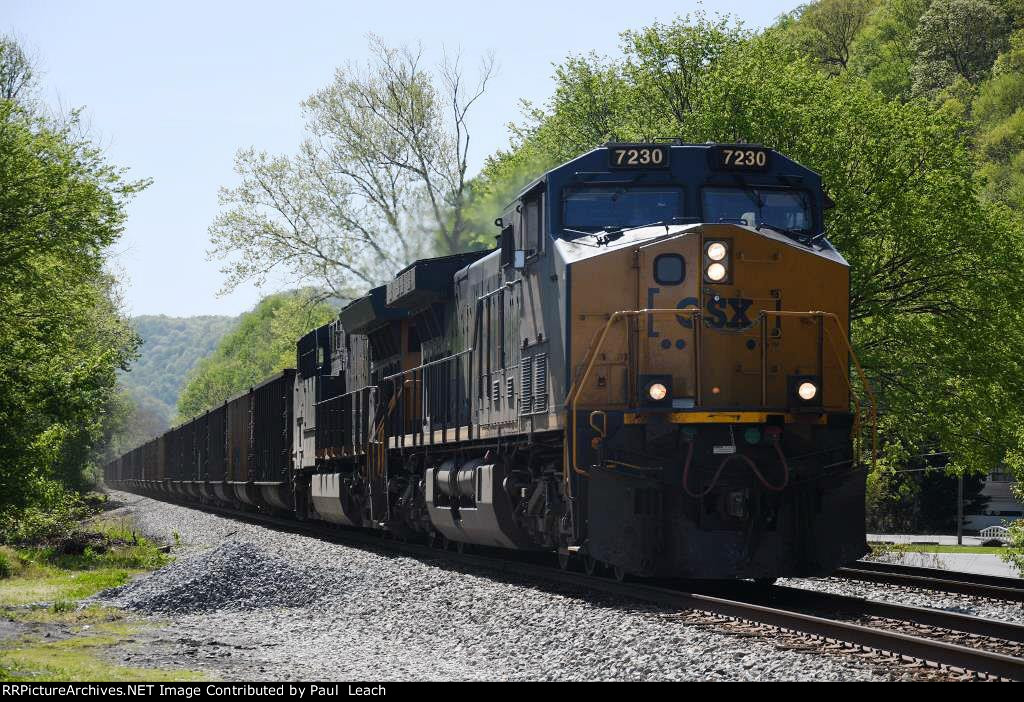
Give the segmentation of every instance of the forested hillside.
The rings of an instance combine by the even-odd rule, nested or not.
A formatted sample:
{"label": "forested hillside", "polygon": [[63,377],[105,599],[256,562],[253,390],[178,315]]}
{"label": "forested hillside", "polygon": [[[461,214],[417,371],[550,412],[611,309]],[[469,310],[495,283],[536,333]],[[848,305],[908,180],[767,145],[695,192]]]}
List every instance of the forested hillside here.
{"label": "forested hillside", "polygon": [[229,333],[222,337],[214,352],[200,361],[189,374],[177,404],[177,420],[187,419],[221,403],[226,399],[245,390],[286,367],[295,367],[296,340],[308,331],[326,323],[336,316],[337,310],[334,305],[319,301],[310,291],[290,291],[265,297],[253,310],[242,315]]}
{"label": "forested hillside", "polygon": [[224,335],[233,328],[239,318],[223,316],[171,317],[162,314],[133,317],[131,322],[142,341],[138,356],[129,371],[120,375],[120,382],[143,411],[155,414],[167,428],[175,415],[178,398],[187,375],[200,360],[213,352]]}

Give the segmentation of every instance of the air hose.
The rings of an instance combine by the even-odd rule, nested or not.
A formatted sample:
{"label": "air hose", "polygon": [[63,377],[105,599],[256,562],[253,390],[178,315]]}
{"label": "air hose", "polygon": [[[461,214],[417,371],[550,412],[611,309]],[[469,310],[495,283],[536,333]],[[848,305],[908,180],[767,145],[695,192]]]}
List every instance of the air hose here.
{"label": "air hose", "polygon": [[763,487],[769,491],[778,492],[784,489],[788,485],[790,469],[776,437],[773,441],[773,445],[780,460],[783,468],[783,476],[780,484],[774,485],[765,478],[753,460],[747,456],[739,453],[728,454],[721,462],[715,472],[710,484],[704,491],[697,493],[691,491],[688,485],[689,481],[689,471],[691,466],[694,449],[694,442],[690,440],[683,472],[682,486],[687,495],[700,500],[714,489],[725,467],[734,459],[740,459],[748,465]]}

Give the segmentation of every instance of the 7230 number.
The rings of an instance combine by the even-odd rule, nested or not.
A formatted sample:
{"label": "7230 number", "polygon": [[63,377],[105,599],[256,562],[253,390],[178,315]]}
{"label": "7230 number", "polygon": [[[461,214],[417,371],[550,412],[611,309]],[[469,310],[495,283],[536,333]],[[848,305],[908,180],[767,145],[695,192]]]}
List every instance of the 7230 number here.
{"label": "7230 number", "polygon": [[756,149],[737,149],[723,148],[719,151],[721,162],[721,166],[726,168],[755,169],[765,168],[767,166],[768,156],[766,150]]}
{"label": "7230 number", "polygon": [[667,147],[657,146],[645,147],[635,146],[629,147],[617,147],[610,150],[610,166],[618,168],[640,168],[663,167],[668,165]]}

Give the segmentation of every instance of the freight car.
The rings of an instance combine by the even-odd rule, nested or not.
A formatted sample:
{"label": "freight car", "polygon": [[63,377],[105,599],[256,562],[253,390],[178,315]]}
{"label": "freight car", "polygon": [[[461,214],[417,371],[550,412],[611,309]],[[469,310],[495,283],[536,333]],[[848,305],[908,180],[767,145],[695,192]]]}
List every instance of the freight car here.
{"label": "freight car", "polygon": [[527,186],[496,220],[496,248],[413,262],[387,283],[344,306],[336,320],[297,341],[296,371],[288,371],[111,463],[106,476],[112,485],[185,499],[230,504],[449,544],[552,552],[566,568],[578,558],[589,572],[608,566],[619,579],[628,575],[760,579],[828,574],[865,553],[863,436],[869,428],[850,373],[848,264],[824,236],[824,211],[831,206],[818,175],[774,150],[751,144],[607,144],[549,171]]}

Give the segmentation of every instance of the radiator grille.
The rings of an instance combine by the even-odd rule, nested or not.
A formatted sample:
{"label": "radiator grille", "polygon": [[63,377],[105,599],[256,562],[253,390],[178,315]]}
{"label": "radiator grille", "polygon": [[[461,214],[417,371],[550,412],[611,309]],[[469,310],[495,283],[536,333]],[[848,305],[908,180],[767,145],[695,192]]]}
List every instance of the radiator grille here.
{"label": "radiator grille", "polygon": [[541,354],[534,357],[534,375],[533,398],[533,412],[539,412],[546,411],[547,403],[547,358],[546,354]]}
{"label": "radiator grille", "polygon": [[531,413],[532,409],[533,387],[533,370],[532,357],[523,357],[521,361],[520,408],[520,414],[525,415]]}

